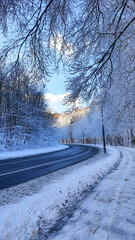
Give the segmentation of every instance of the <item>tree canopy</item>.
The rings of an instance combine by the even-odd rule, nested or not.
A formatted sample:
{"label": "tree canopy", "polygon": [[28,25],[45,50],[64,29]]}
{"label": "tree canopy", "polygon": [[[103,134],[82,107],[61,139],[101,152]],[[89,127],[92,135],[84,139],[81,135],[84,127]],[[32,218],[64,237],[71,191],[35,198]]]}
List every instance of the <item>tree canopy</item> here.
{"label": "tree canopy", "polygon": [[[68,71],[73,74],[68,84],[68,88],[72,93],[72,98],[76,97],[81,93],[85,99],[90,97],[97,88],[105,85],[110,86],[113,77],[113,73],[118,66],[116,62],[120,61],[121,67],[123,59],[121,58],[123,50],[127,54],[128,49],[133,47],[134,40],[135,6],[135,0],[113,0],[115,1],[91,0],[90,1],[82,0],[74,1],[76,0],[39,0],[41,1],[33,0],[28,1],[24,0],[3,0],[0,4],[0,16],[1,30],[9,40],[6,45],[1,54],[1,60],[4,60],[7,55],[16,56],[15,63],[17,63],[20,57],[21,57],[26,64],[33,67],[46,77],[49,75],[49,67],[52,63],[52,62],[56,64],[56,58],[59,56],[64,58],[64,61],[68,67]],[[133,66],[134,57],[132,53],[130,58],[127,56],[130,61],[127,65]],[[59,50],[58,54],[52,50]],[[134,69],[127,69],[127,71],[134,71]],[[77,91],[72,91],[74,85],[76,90]],[[12,33],[13,39],[10,38]]]}

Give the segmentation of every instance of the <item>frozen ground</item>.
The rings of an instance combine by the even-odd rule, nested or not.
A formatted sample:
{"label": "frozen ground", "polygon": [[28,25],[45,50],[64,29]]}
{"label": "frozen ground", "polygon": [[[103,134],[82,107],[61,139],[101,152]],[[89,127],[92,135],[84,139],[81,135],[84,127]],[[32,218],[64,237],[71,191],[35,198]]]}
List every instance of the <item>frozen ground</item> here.
{"label": "frozen ground", "polygon": [[[5,190],[1,190],[0,223],[0,240],[24,240],[31,239],[70,240],[86,240],[90,239],[95,240],[105,239],[116,240],[131,240],[135,239],[135,153],[135,149],[108,147],[108,152],[106,156],[101,152],[96,156],[84,162],[47,175],[43,177],[28,182]],[[72,209],[75,205],[77,206],[73,216],[67,219],[65,223],[61,217],[61,227],[58,226],[60,216],[66,213],[66,209]],[[44,237],[49,228],[52,229],[48,237]],[[89,193],[85,199],[83,197],[87,190]],[[54,222],[56,227],[56,231],[53,231]]]}

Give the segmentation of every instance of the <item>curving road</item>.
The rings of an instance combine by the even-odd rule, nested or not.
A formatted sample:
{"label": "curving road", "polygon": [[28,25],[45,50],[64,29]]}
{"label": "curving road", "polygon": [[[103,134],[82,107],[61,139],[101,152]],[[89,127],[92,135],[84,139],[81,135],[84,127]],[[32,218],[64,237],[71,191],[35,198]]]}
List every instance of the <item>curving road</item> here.
{"label": "curving road", "polygon": [[34,155],[25,157],[21,157],[12,159],[0,160],[0,189],[3,189],[35,178],[55,171],[60,169],[77,163],[85,160],[96,154],[99,150],[95,147],[86,146],[78,145],[70,145],[67,149],[49,153]]}

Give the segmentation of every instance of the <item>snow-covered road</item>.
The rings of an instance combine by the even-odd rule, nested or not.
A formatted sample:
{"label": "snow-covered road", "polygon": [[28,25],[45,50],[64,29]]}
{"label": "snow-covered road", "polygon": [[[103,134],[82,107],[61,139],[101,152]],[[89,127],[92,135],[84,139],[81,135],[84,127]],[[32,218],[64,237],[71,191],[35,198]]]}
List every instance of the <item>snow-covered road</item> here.
{"label": "snow-covered road", "polygon": [[[135,239],[135,153],[135,149],[108,147],[108,152],[106,156],[101,152],[91,160],[91,159],[84,162],[61,170],[56,172],[9,189],[1,190],[0,203],[1,201],[0,214],[0,240],[9,240],[46,239],[43,234],[47,233],[50,228],[57,224],[57,219],[68,209],[76,204],[77,208],[72,217],[66,220],[66,225],[61,217],[61,228],[59,232],[54,231],[47,239],[60,240],[73,240],[77,239],[79,240],[94,239],[98,240],[102,239],[119,240],[131,240]],[[84,200],[84,193],[87,193],[87,189],[89,193]]]}

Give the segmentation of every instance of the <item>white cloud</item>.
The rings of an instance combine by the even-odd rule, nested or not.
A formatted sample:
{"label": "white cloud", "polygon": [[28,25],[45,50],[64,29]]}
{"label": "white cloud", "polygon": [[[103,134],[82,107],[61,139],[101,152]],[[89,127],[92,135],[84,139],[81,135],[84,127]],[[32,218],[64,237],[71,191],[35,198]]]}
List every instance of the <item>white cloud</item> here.
{"label": "white cloud", "polygon": [[63,94],[61,94],[55,95],[51,93],[47,93],[46,95],[45,93],[45,97],[48,102],[49,106],[49,108],[50,108],[52,112],[56,112],[60,113],[66,110],[66,106],[62,104],[64,99],[64,96],[65,98],[68,94],[69,93]]}
{"label": "white cloud", "polygon": [[82,107],[86,107],[86,106],[83,102],[81,98],[79,98],[73,103],[68,104],[68,108],[65,104],[64,106],[63,102],[64,98],[70,94],[71,93],[59,94],[55,95],[51,93],[47,93],[46,95],[45,93],[45,98],[48,102],[50,110],[54,113],[59,112],[57,113],[61,113],[69,109],[73,109],[73,107],[79,108]]}

